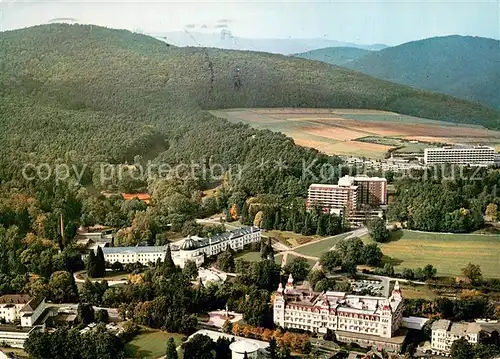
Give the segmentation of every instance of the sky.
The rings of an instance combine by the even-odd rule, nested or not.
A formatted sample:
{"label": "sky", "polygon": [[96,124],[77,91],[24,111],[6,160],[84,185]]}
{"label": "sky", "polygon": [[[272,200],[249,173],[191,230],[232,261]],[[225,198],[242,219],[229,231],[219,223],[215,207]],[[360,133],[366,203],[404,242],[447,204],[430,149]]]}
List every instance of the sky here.
{"label": "sky", "polygon": [[486,37],[500,39],[500,0],[466,1],[410,1],[406,0],[388,1],[367,0],[361,1],[259,1],[255,0],[239,1],[171,1],[167,0],[145,1],[80,1],[62,0],[42,1],[0,0],[0,30],[7,30],[47,23],[56,18],[74,18],[80,23],[87,23],[150,33],[154,33],[188,29],[192,31],[217,32],[226,27],[234,36],[252,38],[321,38],[361,44],[383,43],[393,45],[429,37],[456,34]]}

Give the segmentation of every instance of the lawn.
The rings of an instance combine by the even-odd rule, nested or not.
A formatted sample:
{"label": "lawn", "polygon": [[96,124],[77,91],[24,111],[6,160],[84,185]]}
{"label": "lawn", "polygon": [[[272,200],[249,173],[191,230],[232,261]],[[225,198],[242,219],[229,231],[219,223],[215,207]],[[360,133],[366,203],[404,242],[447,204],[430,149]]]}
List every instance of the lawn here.
{"label": "lawn", "polygon": [[126,344],[125,349],[127,359],[128,358],[155,359],[159,358],[165,355],[167,342],[169,338],[173,337],[177,346],[181,344],[183,335],[179,334],[153,330],[147,330],[136,336],[133,340]]}
{"label": "lawn", "polygon": [[345,238],[351,234],[349,233],[345,233],[329,238],[328,239],[319,241],[306,245],[295,250],[297,252],[309,256],[320,257],[322,253],[327,251],[337,243],[341,240]]}
{"label": "lawn", "polygon": [[[500,236],[490,235],[431,233],[426,233],[404,230],[397,233],[400,238],[384,244],[380,244],[383,253],[392,258],[399,268],[407,267],[411,268],[422,267],[429,263],[437,268],[438,276],[457,276],[461,274],[461,269],[466,266],[469,262],[480,265],[484,277],[491,278],[500,278]],[[365,242],[372,242],[371,238],[367,235],[362,238]]]}
{"label": "lawn", "polygon": [[310,236],[306,236],[301,234],[290,231],[267,230],[262,234],[266,236],[277,238],[280,242],[293,248],[299,245],[314,241],[322,238],[322,237],[315,235]]}
{"label": "lawn", "polygon": [[401,287],[402,293],[404,298],[411,299],[416,299],[420,298],[424,299],[431,300],[435,299],[437,297],[436,293],[431,290],[427,285],[419,285],[413,286],[405,284],[402,284]]}
{"label": "lawn", "polygon": [[236,260],[240,259],[251,262],[259,261],[263,258],[261,258],[261,253],[259,252],[241,252],[241,255],[240,253],[236,253],[235,258]]}

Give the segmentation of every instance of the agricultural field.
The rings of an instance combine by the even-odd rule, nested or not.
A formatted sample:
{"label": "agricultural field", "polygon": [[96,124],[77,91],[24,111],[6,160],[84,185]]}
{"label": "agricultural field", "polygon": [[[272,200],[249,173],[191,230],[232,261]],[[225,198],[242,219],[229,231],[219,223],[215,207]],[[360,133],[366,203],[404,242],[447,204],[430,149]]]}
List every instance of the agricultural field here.
{"label": "agricultural field", "polygon": [[[500,132],[488,130],[479,126],[462,124],[460,125],[399,114],[391,112],[372,110],[331,109],[302,109],[278,108],[276,109],[241,109],[215,110],[210,113],[234,123],[242,122],[258,129],[266,129],[283,133],[293,138],[297,144],[307,147],[312,147],[329,154],[375,158],[384,158],[388,150],[397,147],[402,143],[408,148],[397,151],[401,153],[419,151],[433,143],[454,144],[458,143],[485,144],[496,146],[500,145]],[[374,138],[373,142],[359,140],[364,138]],[[412,144],[408,141],[418,141]]]}
{"label": "agricultural field", "polygon": [[182,343],[182,335],[158,330],[145,330],[125,345],[126,358],[155,359],[164,356],[166,351],[167,341],[169,338],[173,337],[177,346]]}
{"label": "agricultural field", "polygon": [[[423,267],[427,264],[431,264],[436,267],[438,276],[449,276],[453,277],[461,275],[461,269],[470,262],[480,266],[484,277],[489,278],[500,278],[500,236],[490,235],[464,234],[430,233],[402,230],[395,239],[387,243],[379,244],[384,255],[388,256],[395,265],[396,270],[406,267],[411,268]],[[371,238],[368,235],[361,237],[366,244],[372,242]]]}

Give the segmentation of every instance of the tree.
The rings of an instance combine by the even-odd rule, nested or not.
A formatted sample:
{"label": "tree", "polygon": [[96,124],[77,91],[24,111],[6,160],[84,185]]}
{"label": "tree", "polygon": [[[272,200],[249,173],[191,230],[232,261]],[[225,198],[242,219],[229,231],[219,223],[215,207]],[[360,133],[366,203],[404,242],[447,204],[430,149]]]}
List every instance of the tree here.
{"label": "tree", "polygon": [[335,271],[337,267],[339,267],[342,263],[342,258],[339,252],[335,251],[329,251],[324,253],[323,253],[319,261],[322,267],[327,271],[331,272]]}
{"label": "tree", "polygon": [[463,338],[461,338],[455,341],[454,341],[451,347],[451,355],[453,359],[473,359],[474,357],[474,352],[473,348],[471,344],[467,342],[467,340]]}
{"label": "tree", "polygon": [[95,321],[99,323],[108,323],[109,321],[109,314],[107,310],[105,309],[100,309],[96,312],[95,317]]}
{"label": "tree", "polygon": [[234,255],[232,250],[230,246],[228,245],[225,251],[220,254],[219,253],[218,260],[219,268],[223,271],[233,273],[235,270],[235,266]]}
{"label": "tree", "polygon": [[266,351],[267,359],[278,359],[279,351],[276,339],[273,337],[272,337],[269,342],[269,346],[266,349]]}
{"label": "tree", "polygon": [[82,324],[87,325],[95,321],[95,315],[94,310],[92,305],[83,303],[85,304],[80,303],[78,306],[77,311],[77,322]]}
{"label": "tree", "polygon": [[193,280],[197,278],[198,276],[198,269],[195,262],[190,260],[186,261],[186,262],[182,271],[186,276],[189,280]]}
{"label": "tree", "polygon": [[178,355],[175,343],[174,338],[169,338],[167,342],[166,354],[165,359],[178,359]]}
{"label": "tree", "polygon": [[102,278],[104,278],[106,273],[106,268],[105,259],[102,247],[98,245],[97,249],[96,260],[96,273],[97,277]]}
{"label": "tree", "polygon": [[249,210],[247,202],[245,201],[243,205],[243,206],[240,217],[240,222],[245,225],[251,225],[251,219],[249,215]]}
{"label": "tree", "polygon": [[410,268],[406,268],[406,267],[401,270],[401,277],[404,279],[413,280],[415,278],[413,270]]}
{"label": "tree", "polygon": [[284,266],[283,271],[286,278],[290,274],[292,274],[293,278],[298,281],[303,281],[307,276],[309,274],[310,266],[306,258],[300,257],[295,257]]}
{"label": "tree", "polygon": [[215,343],[215,359],[231,359],[231,351],[229,347],[232,342],[228,339],[223,337],[219,337]]}
{"label": "tree", "polygon": [[87,262],[86,266],[87,274],[90,278],[97,278],[98,274],[97,259],[95,255],[94,250],[90,250],[89,254],[87,258]]}
{"label": "tree", "polygon": [[244,302],[243,307],[243,318],[245,322],[253,326],[260,327],[265,327],[272,323],[272,316],[271,309],[269,303],[270,301],[269,292],[265,290],[261,290],[257,291],[253,291],[248,295],[248,299]]}
{"label": "tree", "polygon": [[264,215],[263,211],[259,211],[255,216],[254,220],[253,225],[257,227],[261,227],[263,220]]}
{"label": "tree", "polygon": [[430,264],[428,264],[423,268],[423,272],[427,280],[432,279],[433,279],[436,277],[437,269]]}
{"label": "tree", "polygon": [[387,229],[385,221],[381,218],[380,217],[376,217],[368,222],[367,226],[369,231],[369,233],[373,240],[377,242],[386,242],[389,240],[390,234],[389,230]]}
{"label": "tree", "polygon": [[465,277],[469,279],[472,284],[476,285],[482,282],[483,278],[481,270],[479,265],[474,265],[476,264],[469,263],[466,267],[462,268],[462,272],[464,276]]}
{"label": "tree", "polygon": [[488,221],[494,222],[498,221],[498,205],[494,203],[491,203],[486,207],[485,216]]}
{"label": "tree", "polygon": [[215,349],[215,345],[213,341],[210,337],[201,334],[197,334],[191,338],[192,339],[184,344],[184,359],[213,359],[213,350]]}
{"label": "tree", "polygon": [[382,252],[376,243],[371,243],[363,247],[362,252],[362,262],[367,265],[376,267],[380,265],[381,262],[383,257],[383,253]]}
{"label": "tree", "polygon": [[117,261],[116,261],[112,264],[111,269],[116,272],[120,272],[123,271],[123,264],[121,262]]}
{"label": "tree", "polygon": [[174,270],[175,272],[175,266],[174,261],[173,261],[171,252],[170,245],[167,245],[164,262],[163,264],[165,275],[170,275]]}
{"label": "tree", "polygon": [[48,285],[50,299],[56,303],[73,303],[78,301],[78,292],[76,284],[73,277],[71,273],[64,271],[59,271],[53,273],[50,278]]}
{"label": "tree", "polygon": [[311,287],[311,288],[315,288],[316,283],[325,278],[326,278],[324,271],[320,269],[310,270],[308,277],[308,280]]}

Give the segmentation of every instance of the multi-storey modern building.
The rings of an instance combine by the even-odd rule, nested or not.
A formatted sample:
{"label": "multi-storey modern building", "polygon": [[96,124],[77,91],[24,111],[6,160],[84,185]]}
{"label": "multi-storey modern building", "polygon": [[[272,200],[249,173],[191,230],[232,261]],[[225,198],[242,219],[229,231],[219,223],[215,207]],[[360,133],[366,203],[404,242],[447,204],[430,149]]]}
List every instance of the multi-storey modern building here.
{"label": "multi-storey modern building", "polygon": [[280,283],[274,302],[274,323],[284,328],[299,329],[315,332],[325,333],[329,329],[335,331],[337,338],[341,341],[355,342],[370,345],[381,343],[389,343],[389,349],[399,350],[403,342],[398,343],[390,341],[400,326],[403,318],[404,302],[398,282],[395,286],[389,298],[382,297],[349,295],[343,292],[317,292],[300,290],[295,288],[291,274],[284,289]]}
{"label": "multi-storey modern building", "polygon": [[340,178],[337,185],[321,184],[311,184],[308,191],[308,199],[307,204],[309,208],[317,205],[330,211],[341,210],[351,214],[357,207],[357,199],[358,187],[354,185],[354,178],[345,176],[347,177]]}
{"label": "multi-storey modern building", "polygon": [[469,343],[474,344],[478,343],[481,327],[478,323],[453,323],[448,320],[438,320],[432,324],[431,348],[434,353],[439,354],[449,355],[451,351],[451,347],[453,342],[461,338],[466,339]]}
{"label": "multi-storey modern building", "polygon": [[[203,264],[205,256],[211,256],[219,254],[229,246],[236,251],[243,249],[245,245],[256,242],[260,242],[261,238],[261,233],[259,227],[245,227],[230,232],[226,232],[206,238],[194,236],[187,238],[178,245],[170,245],[173,260],[175,264],[184,267],[185,263],[189,260],[193,261],[199,266]],[[137,246],[133,247],[112,247],[102,248],[104,255],[106,261],[111,263],[118,262],[125,264],[138,262],[145,265],[149,263],[154,263],[159,259],[163,261],[167,251],[167,246]]]}
{"label": "multi-storey modern building", "polygon": [[474,165],[481,165],[486,166],[495,164],[496,151],[494,148],[485,146],[468,147],[464,146],[447,146],[449,147],[435,148],[426,148],[424,151],[424,162],[429,165],[434,164],[440,164],[447,163],[451,164]]}
{"label": "multi-storey modern building", "polygon": [[354,185],[358,186],[357,197],[358,204],[362,205],[365,204],[373,206],[383,205],[387,203],[387,179],[379,177],[355,176],[354,179]]}

